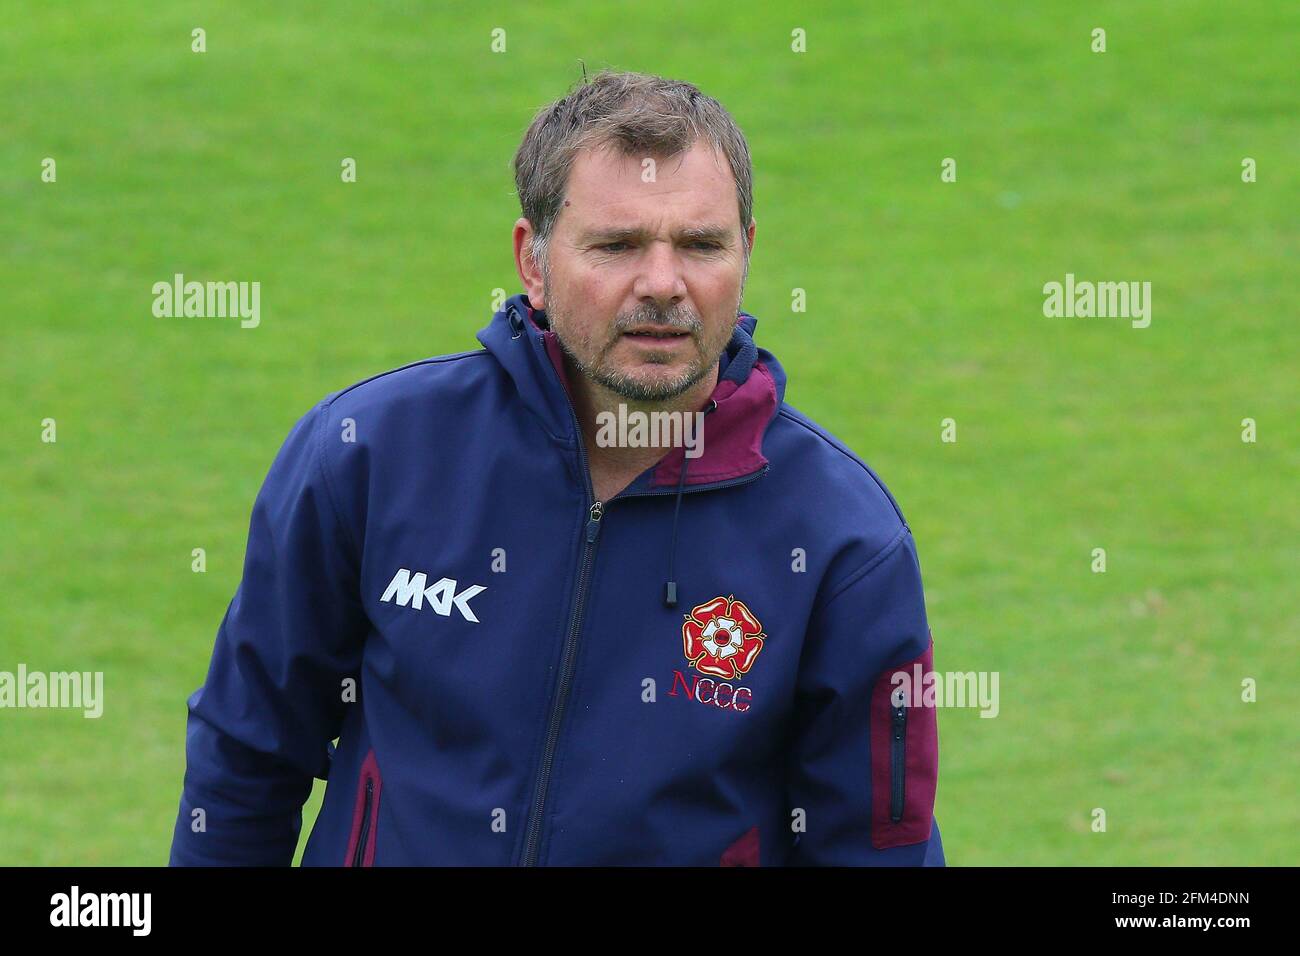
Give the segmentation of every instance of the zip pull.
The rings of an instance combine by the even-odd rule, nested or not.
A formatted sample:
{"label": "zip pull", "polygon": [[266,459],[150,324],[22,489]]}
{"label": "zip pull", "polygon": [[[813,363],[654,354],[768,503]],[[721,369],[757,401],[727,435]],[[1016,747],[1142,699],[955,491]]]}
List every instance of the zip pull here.
{"label": "zip pull", "polygon": [[603,502],[597,501],[590,507],[589,518],[586,531],[586,540],[589,544],[595,542],[600,527],[599,523],[603,515]]}
{"label": "zip pull", "polygon": [[360,831],[352,865],[356,867],[363,867],[366,848],[369,837],[371,811],[373,798],[374,782],[372,778],[368,778],[366,782],[365,797],[363,807],[362,825]]}
{"label": "zip pull", "polygon": [[894,740],[904,740],[906,722],[906,708],[903,706],[895,706],[893,713]]}
{"label": "zip pull", "polygon": [[907,709],[906,702],[906,691],[900,686],[890,700],[891,707],[892,733],[890,762],[891,768],[891,784],[890,821],[896,823],[901,822],[905,808],[906,740]]}
{"label": "zip pull", "polygon": [[893,739],[897,741],[905,740],[905,733],[907,716],[906,707],[906,691],[900,687],[892,696],[891,702],[891,714],[893,734]]}

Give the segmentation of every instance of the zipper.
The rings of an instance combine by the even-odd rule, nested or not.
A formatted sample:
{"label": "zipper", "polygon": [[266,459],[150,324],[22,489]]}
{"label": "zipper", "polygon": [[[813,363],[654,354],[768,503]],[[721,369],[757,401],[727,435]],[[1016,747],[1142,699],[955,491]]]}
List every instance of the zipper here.
{"label": "zipper", "polygon": [[[607,503],[596,500],[584,439],[575,408],[567,390],[562,387],[571,416],[589,506],[572,612],[549,722],[545,746],[535,780],[534,797],[526,827],[525,843],[520,866],[535,866],[539,853],[541,830],[553,762],[564,710],[576,662],[576,650],[586,604],[588,586],[601,523]],[[766,466],[751,475],[695,487],[693,491],[708,490],[746,483],[764,475],[770,466]],[[671,493],[671,488],[657,491],[621,493],[613,499],[654,494]]]}
{"label": "zipper", "polygon": [[369,835],[374,783],[373,779],[367,779],[365,798],[363,808],[363,818],[357,846],[355,851],[352,865],[360,868],[363,864],[364,854]]}
{"label": "zipper", "polygon": [[526,837],[523,866],[535,866],[540,842],[540,834],[550,775],[563,714],[575,667],[577,646],[587,595],[587,588],[603,511],[603,503],[596,500],[589,510],[583,553],[575,596],[575,604],[567,638],[544,751],[538,773],[535,802]]}
{"label": "zipper", "polygon": [[891,701],[892,730],[891,743],[891,822],[898,823],[902,819],[904,808],[905,760],[907,709],[904,704],[895,704]]}
{"label": "zipper", "polygon": [[572,612],[551,712],[543,755],[538,768],[534,790],[535,795],[526,830],[524,850],[520,866],[535,866],[540,844],[541,828],[552,766],[564,710],[576,662],[576,650],[586,602],[588,584],[605,503],[595,498],[584,439],[574,406],[565,388],[565,396],[571,415],[589,506]]}
{"label": "zipper", "polygon": [[[587,598],[587,589],[601,522],[607,503],[594,500],[589,509],[579,570],[574,609],[572,613],[542,759],[536,779],[535,796],[526,831],[525,846],[520,866],[536,866],[540,838],[540,833],[552,765],[561,722],[576,661],[576,650]],[[746,483],[759,477],[766,472],[768,465],[758,472],[736,479],[731,479],[704,486],[697,486],[694,490],[708,490]],[[580,442],[579,447],[590,496],[594,499],[584,447]],[[611,500],[656,494],[672,493],[668,491],[649,491],[622,493]]]}

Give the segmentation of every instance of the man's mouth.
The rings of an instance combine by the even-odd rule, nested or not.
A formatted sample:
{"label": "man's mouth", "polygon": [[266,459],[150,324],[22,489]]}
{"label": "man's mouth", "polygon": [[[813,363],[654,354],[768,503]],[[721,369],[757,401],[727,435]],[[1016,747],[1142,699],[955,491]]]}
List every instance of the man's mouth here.
{"label": "man's mouth", "polygon": [[669,327],[644,327],[623,333],[628,336],[645,339],[671,339],[689,336],[689,332]]}

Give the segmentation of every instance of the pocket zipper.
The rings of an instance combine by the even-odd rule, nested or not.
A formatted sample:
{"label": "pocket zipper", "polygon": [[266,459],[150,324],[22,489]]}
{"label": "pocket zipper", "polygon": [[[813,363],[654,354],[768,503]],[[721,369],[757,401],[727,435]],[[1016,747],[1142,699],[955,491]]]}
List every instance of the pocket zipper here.
{"label": "pocket zipper", "polygon": [[891,748],[891,822],[896,823],[901,821],[904,810],[905,760],[907,710],[905,704],[896,704],[891,700],[892,725]]}
{"label": "pocket zipper", "polygon": [[373,779],[367,779],[366,786],[366,793],[363,808],[363,820],[353,861],[353,867],[362,867],[365,850],[369,835],[371,810],[374,785]]}

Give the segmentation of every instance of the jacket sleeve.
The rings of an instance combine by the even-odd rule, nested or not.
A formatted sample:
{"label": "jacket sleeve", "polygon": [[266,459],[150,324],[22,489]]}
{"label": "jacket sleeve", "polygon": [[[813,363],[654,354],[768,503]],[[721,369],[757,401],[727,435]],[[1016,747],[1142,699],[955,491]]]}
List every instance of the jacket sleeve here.
{"label": "jacket sleeve", "polygon": [[344,713],[343,679],[358,676],[366,622],[359,598],[357,552],[336,511],[325,455],[325,406],[321,404],[296,423],[274,461],[252,509],[242,580],[219,627],[205,683],[188,698],[186,768],[169,865],[291,865],[301,827],[303,805],[310,794],[313,778],[328,776],[329,742],[338,737]]}
{"label": "jacket sleeve", "polygon": [[946,865],[938,828],[933,816],[938,767],[937,714],[932,702],[924,704],[924,675],[932,670],[932,642],[926,618],[918,558],[911,532],[905,525],[882,551],[843,580],[834,582],[813,613],[800,662],[787,789],[795,842],[787,865],[893,866]]}

